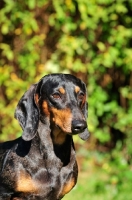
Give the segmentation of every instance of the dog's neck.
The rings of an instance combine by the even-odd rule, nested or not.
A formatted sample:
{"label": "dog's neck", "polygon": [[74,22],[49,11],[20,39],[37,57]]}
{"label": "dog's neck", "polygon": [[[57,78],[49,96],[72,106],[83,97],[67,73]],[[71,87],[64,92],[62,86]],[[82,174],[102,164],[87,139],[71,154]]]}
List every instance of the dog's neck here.
{"label": "dog's neck", "polygon": [[[61,161],[61,162],[63,166],[67,165],[70,161],[72,154],[75,154],[73,143],[72,136],[68,135],[64,135],[63,137],[63,132],[55,130],[55,133],[51,132],[50,125],[49,127],[40,121],[39,123],[38,132],[38,136],[40,139],[40,149],[42,154],[45,152],[43,151],[47,151],[47,154],[50,155],[51,159]],[[59,143],[55,141],[59,141],[61,143]]]}
{"label": "dog's neck", "polygon": [[51,133],[52,140],[54,145],[63,145],[67,139],[67,134],[62,131],[59,127],[55,126],[51,127],[52,132]]}

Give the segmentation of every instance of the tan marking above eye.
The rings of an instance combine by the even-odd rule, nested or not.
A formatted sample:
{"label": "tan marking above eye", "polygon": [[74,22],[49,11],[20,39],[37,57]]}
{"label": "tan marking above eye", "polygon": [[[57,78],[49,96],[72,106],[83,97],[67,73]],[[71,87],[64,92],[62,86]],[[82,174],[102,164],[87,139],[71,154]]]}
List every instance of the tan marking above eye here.
{"label": "tan marking above eye", "polygon": [[77,94],[80,90],[80,87],[76,86],[75,87],[75,91]]}
{"label": "tan marking above eye", "polygon": [[61,88],[60,86],[59,91],[61,94],[65,94],[65,90],[62,86]]}

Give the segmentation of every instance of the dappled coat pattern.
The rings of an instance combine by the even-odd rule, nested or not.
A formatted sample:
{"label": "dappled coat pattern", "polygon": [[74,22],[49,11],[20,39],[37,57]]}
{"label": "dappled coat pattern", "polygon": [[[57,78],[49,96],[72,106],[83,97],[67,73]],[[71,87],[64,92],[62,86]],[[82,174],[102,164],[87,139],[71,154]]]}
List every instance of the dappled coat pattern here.
{"label": "dappled coat pattern", "polygon": [[36,84],[32,85],[27,92],[23,95],[18,104],[15,113],[15,117],[19,122],[23,130],[22,137],[15,139],[14,141],[10,141],[0,144],[0,200],[58,200],[60,199],[73,188],[77,181],[78,170],[76,161],[74,145],[72,137],[73,135],[78,134],[83,140],[87,140],[89,135],[88,133],[86,120],[87,116],[86,89],[85,84],[80,79],[68,74],[52,74],[44,77]]}

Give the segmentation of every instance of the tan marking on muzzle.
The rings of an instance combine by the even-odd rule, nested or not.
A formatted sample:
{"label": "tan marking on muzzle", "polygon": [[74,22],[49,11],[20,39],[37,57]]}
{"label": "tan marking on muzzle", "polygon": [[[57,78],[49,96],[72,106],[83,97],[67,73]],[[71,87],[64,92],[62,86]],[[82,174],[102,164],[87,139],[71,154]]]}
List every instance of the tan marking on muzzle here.
{"label": "tan marking on muzzle", "polygon": [[65,109],[59,110],[55,108],[51,108],[52,118],[52,120],[55,124],[59,126],[61,130],[67,133],[71,133],[71,128],[72,118],[72,114],[70,109]]}

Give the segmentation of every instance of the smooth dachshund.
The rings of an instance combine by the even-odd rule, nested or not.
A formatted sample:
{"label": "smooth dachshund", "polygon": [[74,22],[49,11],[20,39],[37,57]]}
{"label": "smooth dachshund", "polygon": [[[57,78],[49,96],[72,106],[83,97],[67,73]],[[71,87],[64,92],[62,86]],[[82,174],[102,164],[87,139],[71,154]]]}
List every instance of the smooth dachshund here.
{"label": "smooth dachshund", "polygon": [[0,144],[0,200],[59,200],[74,187],[77,181],[78,171],[73,140],[72,135],[79,134],[80,138],[84,140],[88,139],[89,135],[86,122],[87,116],[86,87],[82,81],[74,76],[69,74],[51,74],[43,77],[38,83],[31,86],[27,92],[23,95],[18,104],[15,113],[15,117],[19,122],[23,130],[22,137]]}

